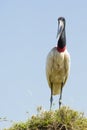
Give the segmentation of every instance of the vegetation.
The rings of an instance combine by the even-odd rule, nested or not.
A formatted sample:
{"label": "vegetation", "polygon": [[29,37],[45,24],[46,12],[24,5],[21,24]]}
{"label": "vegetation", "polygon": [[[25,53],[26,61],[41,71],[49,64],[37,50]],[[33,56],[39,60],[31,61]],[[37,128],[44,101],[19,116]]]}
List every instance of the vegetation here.
{"label": "vegetation", "polygon": [[38,107],[37,110],[38,114],[37,112],[37,115],[34,115],[24,123],[22,122],[15,124],[10,128],[8,129],[4,129],[7,130],[87,130],[87,119],[84,115],[84,114],[77,111],[75,111],[71,109],[68,107],[64,107],[66,106],[62,107],[61,108],[61,109],[53,111],[52,110],[50,111],[43,111],[42,107]]}

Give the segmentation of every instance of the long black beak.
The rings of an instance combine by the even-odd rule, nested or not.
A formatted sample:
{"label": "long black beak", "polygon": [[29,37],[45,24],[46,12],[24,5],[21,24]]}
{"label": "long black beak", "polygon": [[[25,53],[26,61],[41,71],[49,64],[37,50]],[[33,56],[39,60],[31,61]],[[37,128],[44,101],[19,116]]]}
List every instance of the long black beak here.
{"label": "long black beak", "polygon": [[58,38],[61,36],[64,26],[63,22],[61,21],[59,21],[58,29],[56,38],[60,39]]}

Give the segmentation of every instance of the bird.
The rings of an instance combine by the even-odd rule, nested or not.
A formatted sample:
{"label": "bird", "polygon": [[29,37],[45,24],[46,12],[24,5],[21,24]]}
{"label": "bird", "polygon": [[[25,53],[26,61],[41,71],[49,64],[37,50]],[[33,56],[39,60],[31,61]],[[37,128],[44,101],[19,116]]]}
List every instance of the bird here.
{"label": "bird", "polygon": [[46,63],[46,75],[48,83],[49,86],[51,90],[50,103],[50,109],[52,108],[53,98],[53,96],[57,95],[61,95],[59,97],[59,109],[60,109],[62,102],[62,91],[65,84],[69,76],[70,70],[70,55],[67,49],[66,44],[66,33],[65,29],[66,25],[66,21],[64,17],[59,17],[58,20],[58,25],[57,38],[57,42],[56,46],[52,48],[50,52],[48,53]]}

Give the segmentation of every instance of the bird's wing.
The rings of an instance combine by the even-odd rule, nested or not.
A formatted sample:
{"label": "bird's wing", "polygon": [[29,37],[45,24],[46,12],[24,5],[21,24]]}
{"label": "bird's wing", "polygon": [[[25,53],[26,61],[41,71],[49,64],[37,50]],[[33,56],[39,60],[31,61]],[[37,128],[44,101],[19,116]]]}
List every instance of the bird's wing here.
{"label": "bird's wing", "polygon": [[47,57],[46,66],[46,74],[49,86],[51,87],[51,76],[53,63],[54,58],[53,53],[53,51],[49,52],[49,53]]}
{"label": "bird's wing", "polygon": [[67,52],[64,57],[64,62],[65,72],[66,76],[65,74],[65,79],[64,84],[65,84],[69,75],[70,69],[70,56],[68,52]]}

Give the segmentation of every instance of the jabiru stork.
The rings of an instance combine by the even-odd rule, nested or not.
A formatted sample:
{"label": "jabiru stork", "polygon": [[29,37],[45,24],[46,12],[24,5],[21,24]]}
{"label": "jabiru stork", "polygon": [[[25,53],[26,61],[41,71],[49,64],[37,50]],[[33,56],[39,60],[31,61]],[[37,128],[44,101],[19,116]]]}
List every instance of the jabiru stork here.
{"label": "jabiru stork", "polygon": [[53,99],[53,95],[55,95],[60,94],[59,101],[59,108],[61,107],[62,95],[62,90],[66,82],[69,75],[70,67],[70,56],[67,50],[66,45],[66,37],[65,28],[66,22],[64,17],[59,17],[58,20],[58,28],[57,37],[58,39],[56,47],[53,47],[49,53],[47,57],[46,66],[46,73],[48,84],[51,90],[50,104],[50,108],[51,110]]}

